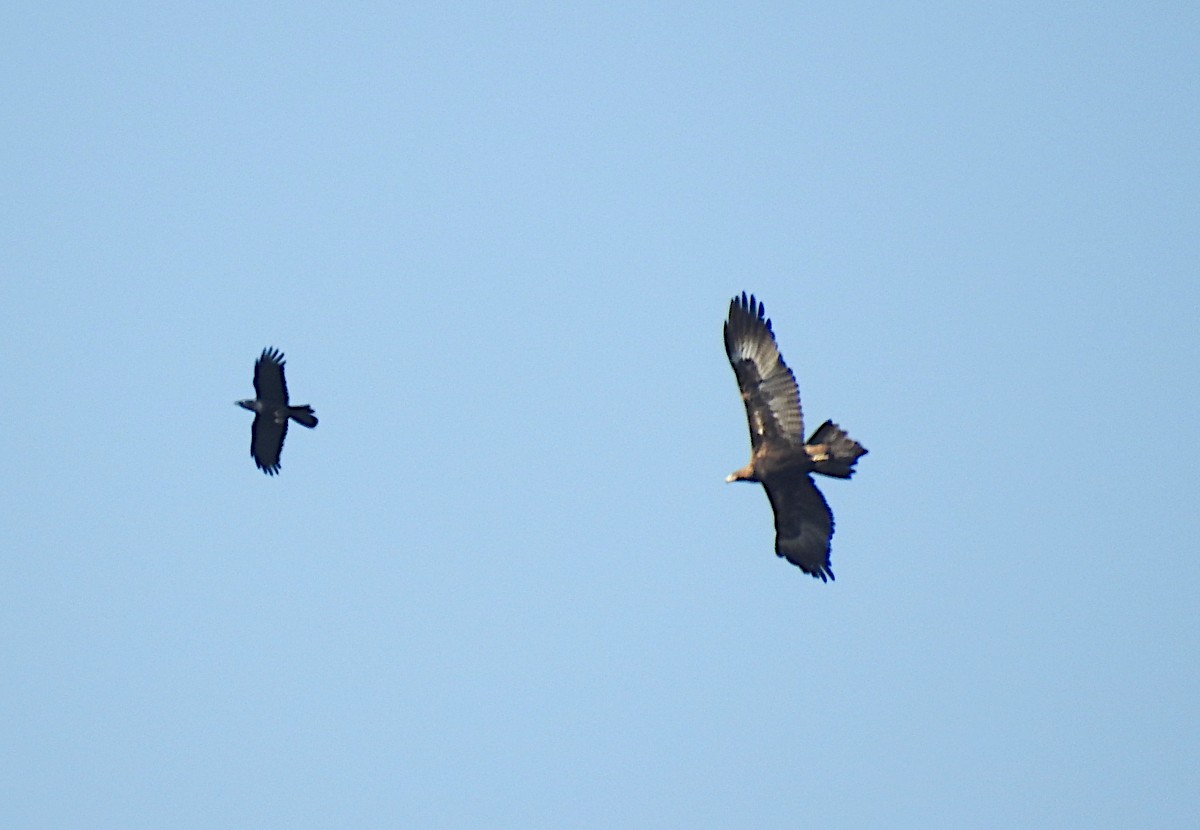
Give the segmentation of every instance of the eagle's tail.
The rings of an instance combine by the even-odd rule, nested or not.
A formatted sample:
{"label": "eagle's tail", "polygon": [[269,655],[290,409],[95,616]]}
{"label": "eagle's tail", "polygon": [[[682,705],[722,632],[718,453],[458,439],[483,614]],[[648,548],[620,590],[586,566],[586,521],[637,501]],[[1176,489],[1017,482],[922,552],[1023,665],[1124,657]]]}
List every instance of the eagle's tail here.
{"label": "eagle's tail", "polygon": [[831,421],[827,421],[815,430],[807,445],[824,445],[825,458],[814,463],[814,471],[831,477],[850,478],[853,474],[855,464],[858,458],[868,453],[866,449],[849,437],[847,433]]}
{"label": "eagle's tail", "polygon": [[309,405],[301,405],[303,406],[289,407],[289,416],[298,423],[310,429],[317,426],[318,420],[314,413],[313,408]]}

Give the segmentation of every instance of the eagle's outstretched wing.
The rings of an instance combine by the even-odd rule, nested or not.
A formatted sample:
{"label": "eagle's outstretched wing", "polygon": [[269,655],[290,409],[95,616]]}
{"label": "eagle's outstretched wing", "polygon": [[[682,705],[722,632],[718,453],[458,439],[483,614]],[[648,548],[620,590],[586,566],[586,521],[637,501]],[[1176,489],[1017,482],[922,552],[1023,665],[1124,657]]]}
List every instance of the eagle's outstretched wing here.
{"label": "eagle's outstretched wing", "polygon": [[284,371],[285,362],[283,353],[274,348],[264,349],[255,365],[254,384],[257,399],[265,402],[287,404],[288,400],[288,394]]}
{"label": "eagle's outstretched wing", "polygon": [[729,316],[724,328],[724,338],[727,355],[736,375],[746,409],[753,448],[757,449],[762,442],[802,445],[804,441],[804,428],[798,388],[793,374],[782,359],[763,305],[744,292],[739,297],[734,297],[730,304]]}
{"label": "eagle's outstretched wing", "polygon": [[833,514],[823,496],[808,474],[798,473],[774,478],[763,484],[774,512],[776,533],[776,553],[809,574],[824,581],[834,579],[830,558],[830,543],[834,528]]}
{"label": "eagle's outstretched wing", "polygon": [[254,458],[257,467],[269,475],[275,475],[281,470],[280,456],[287,432],[288,418],[277,419],[273,413],[267,412],[256,413],[252,426],[251,454]]}
{"label": "eagle's outstretched wing", "polygon": [[255,364],[254,383],[257,399],[262,405],[255,417],[252,426],[251,453],[258,467],[271,476],[280,471],[280,457],[287,430],[287,416],[279,417],[279,413],[286,412],[288,394],[284,372],[284,354],[275,348],[265,348]]}

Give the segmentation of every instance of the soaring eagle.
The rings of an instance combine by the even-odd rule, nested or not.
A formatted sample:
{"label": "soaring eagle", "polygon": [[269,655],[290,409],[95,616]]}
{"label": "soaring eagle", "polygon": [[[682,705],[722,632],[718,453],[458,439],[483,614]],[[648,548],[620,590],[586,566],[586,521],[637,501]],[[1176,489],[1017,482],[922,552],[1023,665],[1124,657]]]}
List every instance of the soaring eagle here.
{"label": "soaring eagle", "polygon": [[830,420],[821,424],[806,443],[798,389],[793,373],[782,360],[764,305],[744,293],[732,299],[724,333],[725,350],[736,376],[747,413],[752,447],[750,463],[728,476],[726,480],[762,483],[775,515],[776,553],[822,582],[834,578],[830,561],[830,540],[835,526],[831,510],[809,474],[815,472],[838,478],[851,478],[856,460],[868,452]]}
{"label": "soaring eagle", "polygon": [[276,475],[280,470],[280,455],[287,432],[289,418],[310,429],[317,426],[318,420],[310,405],[290,406],[284,371],[284,355],[273,347],[264,350],[255,364],[254,383],[257,398],[237,401],[237,405],[256,413],[252,426],[251,454],[254,458],[256,465],[268,475]]}

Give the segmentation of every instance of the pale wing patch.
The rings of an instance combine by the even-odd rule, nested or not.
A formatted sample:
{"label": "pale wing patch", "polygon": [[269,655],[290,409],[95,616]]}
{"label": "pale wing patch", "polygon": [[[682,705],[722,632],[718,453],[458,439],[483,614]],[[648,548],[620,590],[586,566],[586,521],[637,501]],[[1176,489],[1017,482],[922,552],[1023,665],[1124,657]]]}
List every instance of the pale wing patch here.
{"label": "pale wing patch", "polygon": [[[739,333],[733,340],[730,351],[730,361],[750,363],[757,377],[753,382],[753,388],[743,390],[744,397],[768,409],[782,436],[796,444],[804,444],[803,420],[797,384],[791,371],[784,363],[776,345],[765,326],[756,326],[755,330]],[[753,427],[759,435],[764,433],[761,421]]]}

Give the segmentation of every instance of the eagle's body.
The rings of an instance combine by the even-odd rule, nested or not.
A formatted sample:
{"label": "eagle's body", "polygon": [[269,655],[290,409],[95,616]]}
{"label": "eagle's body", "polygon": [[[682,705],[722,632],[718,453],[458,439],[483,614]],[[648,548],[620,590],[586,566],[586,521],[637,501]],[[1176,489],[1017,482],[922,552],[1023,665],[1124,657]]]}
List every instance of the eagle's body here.
{"label": "eagle's body", "polygon": [[831,421],[824,422],[806,442],[798,389],[793,374],[782,359],[763,305],[744,293],[731,301],[729,315],[724,327],[726,353],[735,372],[747,412],[752,448],[750,463],[728,476],[727,481],[761,482],[775,513],[776,553],[822,581],[834,578],[830,561],[830,540],[834,529],[833,515],[810,475],[814,472],[845,479],[852,476],[857,459],[868,452]]}
{"label": "eagle's body", "polygon": [[256,413],[252,428],[251,454],[257,466],[270,476],[280,472],[280,456],[290,419],[310,429],[317,426],[318,422],[311,405],[290,406],[284,371],[285,360],[282,353],[273,348],[264,349],[255,366],[254,384],[257,398],[237,401],[237,405]]}

